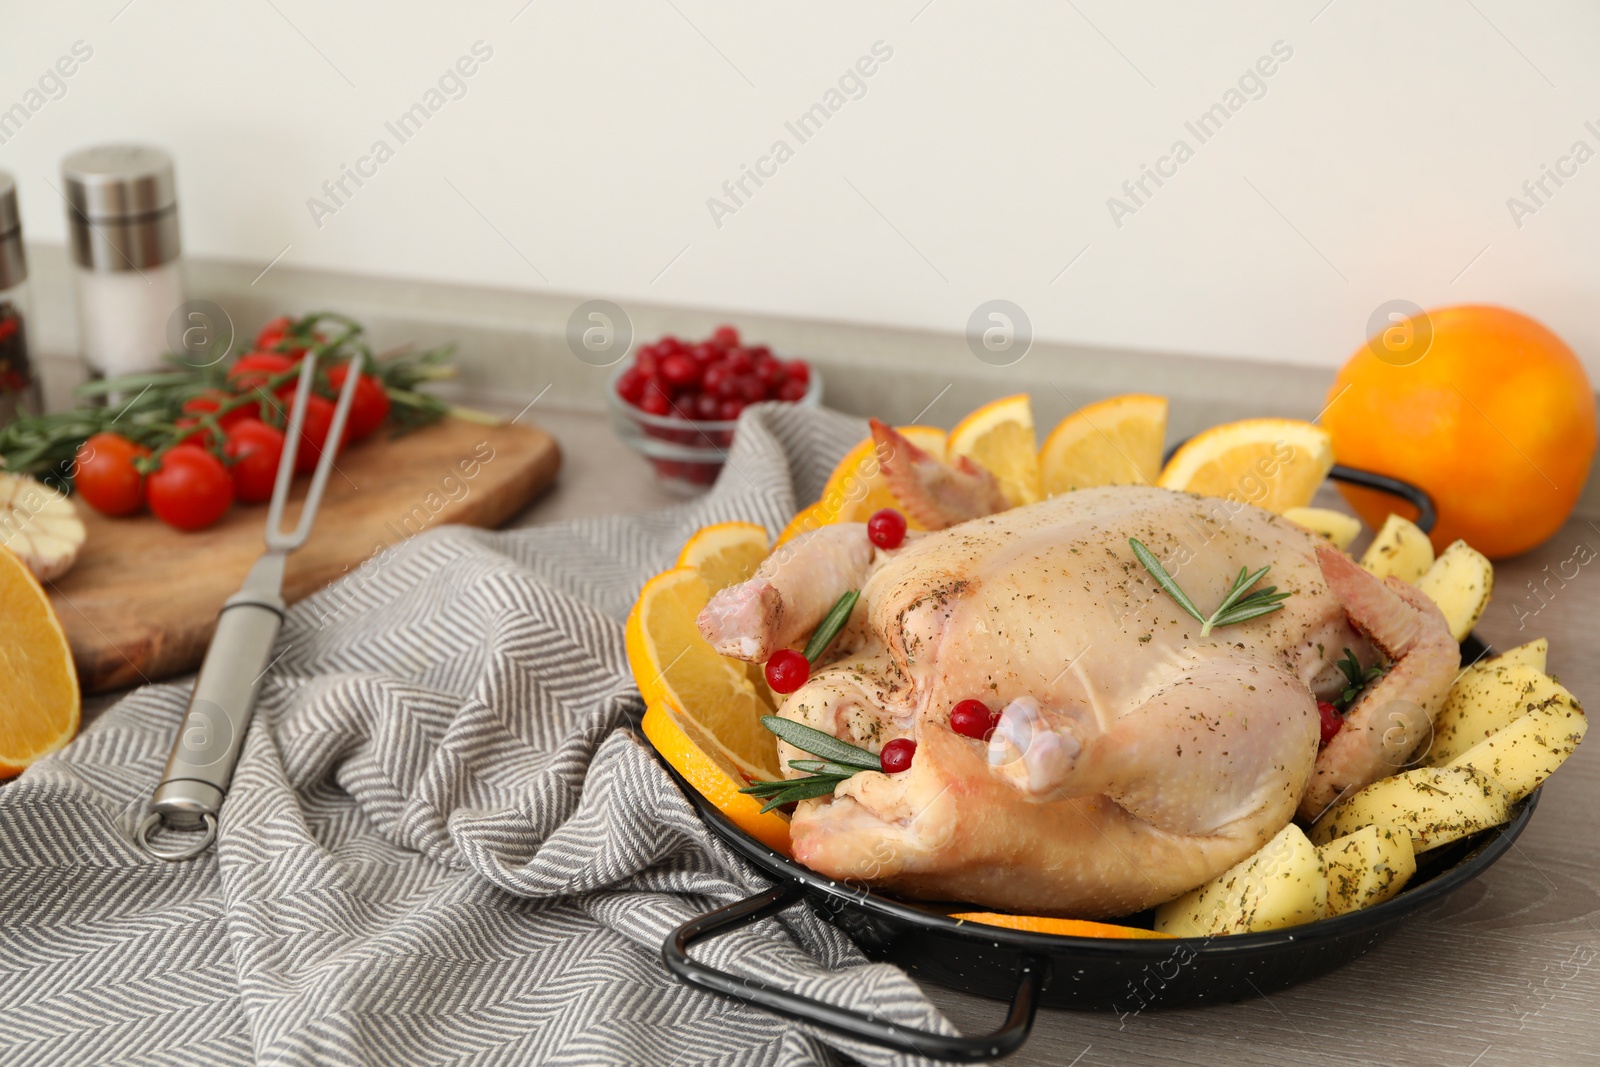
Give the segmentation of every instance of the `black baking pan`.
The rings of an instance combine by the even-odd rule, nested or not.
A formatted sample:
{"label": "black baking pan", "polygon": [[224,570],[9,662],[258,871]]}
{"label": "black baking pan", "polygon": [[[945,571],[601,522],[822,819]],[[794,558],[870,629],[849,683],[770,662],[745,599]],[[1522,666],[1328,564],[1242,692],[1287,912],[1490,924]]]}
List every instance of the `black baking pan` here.
{"label": "black baking pan", "polygon": [[[1148,940],[1087,938],[1017,931],[952,919],[940,910],[825,877],[769,849],[742,830],[668,767],[669,771],[709,829],[774,882],[770,889],[701,916],[677,928],[662,946],[665,965],[683,982],[775,1013],[899,1051],[936,1059],[970,1062],[1006,1057],[1026,1041],[1038,1006],[1118,1011],[1124,1013],[1226,1002],[1267,995],[1332,970],[1367,952],[1412,914],[1456,891],[1498,861],[1525,829],[1535,809],[1539,790],[1521,801],[1510,822],[1419,856],[1417,873],[1402,894],[1373,907],[1289,929],[1215,937]],[[1010,1003],[1000,1028],[983,1036],[954,1036],[915,1030],[710,967],[689,957],[690,945],[803,904],[847,933],[870,958],[894,963],[919,980]],[[1392,493],[1411,503],[1425,532],[1436,521],[1433,503],[1421,489],[1380,475],[1335,466],[1331,478]],[[1473,662],[1490,651],[1472,635],[1462,645],[1463,663]],[[1147,914],[1125,920],[1131,925],[1148,925]]]}

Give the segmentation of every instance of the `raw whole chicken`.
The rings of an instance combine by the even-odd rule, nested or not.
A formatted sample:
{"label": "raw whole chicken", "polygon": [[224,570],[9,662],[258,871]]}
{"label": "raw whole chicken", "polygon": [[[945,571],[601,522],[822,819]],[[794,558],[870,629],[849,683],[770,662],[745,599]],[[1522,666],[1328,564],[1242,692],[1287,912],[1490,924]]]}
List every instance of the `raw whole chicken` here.
{"label": "raw whole chicken", "polygon": [[[861,589],[856,609],[825,662],[783,703],[779,714],[875,752],[894,737],[918,744],[910,768],[900,773],[858,772],[827,797],[800,802],[791,823],[795,858],[822,874],[925,899],[963,901],[1013,911],[1093,918],[1128,915],[1176,897],[1248,857],[1297,814],[1310,820],[1340,797],[1399,768],[1423,741],[1459,665],[1459,652],[1437,607],[1404,582],[1378,580],[1307,531],[1253,506],[1148,487],[1087,488],[1007,511],[982,470],[948,468],[876,422],[873,429],[895,458],[883,466],[897,497],[934,533],[914,534],[892,552],[874,549],[862,524],[829,525],[781,546],[750,581],[718,593],[699,619],[703,634],[724,654],[760,662],[778,648],[800,646],[842,592]],[[1163,592],[1130,550],[1130,536],[1143,542],[1207,614],[1241,571],[1272,565],[1266,580],[1291,593],[1280,611],[1200,635],[1200,625]],[[1364,666],[1380,659],[1390,668],[1350,709],[1343,728],[1321,751],[1317,702],[1345,684],[1334,662],[1349,648]],[[949,711],[970,697],[1001,713],[987,742],[953,732]],[[810,755],[780,742],[783,764]]]}

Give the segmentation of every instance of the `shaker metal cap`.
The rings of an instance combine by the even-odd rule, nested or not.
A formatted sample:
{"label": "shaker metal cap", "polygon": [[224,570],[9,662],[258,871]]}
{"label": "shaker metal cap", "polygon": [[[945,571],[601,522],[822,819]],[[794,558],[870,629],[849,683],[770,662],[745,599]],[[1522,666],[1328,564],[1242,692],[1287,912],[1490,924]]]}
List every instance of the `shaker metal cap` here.
{"label": "shaker metal cap", "polygon": [[20,228],[21,222],[18,207],[17,190],[14,178],[8,172],[0,171],[0,240]]}
{"label": "shaker metal cap", "polygon": [[22,241],[21,225],[15,179],[8,173],[0,170],[0,292],[14,287],[28,279],[25,253]]}
{"label": "shaker metal cap", "polygon": [[66,157],[62,164],[70,242],[74,259],[79,266],[95,271],[141,271],[174,261],[181,255],[173,161],[166,152],[146,145],[112,144],[83,149]]}
{"label": "shaker metal cap", "polygon": [[62,168],[66,198],[73,213],[87,216],[90,221],[119,220],[154,214],[177,206],[173,162],[166,152],[150,146],[123,144],[93,146],[73,153],[63,159]]}

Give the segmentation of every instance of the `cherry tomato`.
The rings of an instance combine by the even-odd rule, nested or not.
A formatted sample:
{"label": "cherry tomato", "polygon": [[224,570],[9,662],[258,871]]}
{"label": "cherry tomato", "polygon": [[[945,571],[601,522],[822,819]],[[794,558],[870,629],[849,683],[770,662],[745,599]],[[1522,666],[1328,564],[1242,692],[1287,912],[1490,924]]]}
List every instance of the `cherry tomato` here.
{"label": "cherry tomato", "polygon": [[234,493],[233,484],[224,465],[215,455],[196,445],[180,444],[171,448],[162,456],[161,467],[148,477],[148,498],[151,509],[161,520],[176,528],[189,531],[202,529],[217,522],[231,505]]}
{"label": "cherry tomato", "polygon": [[[365,439],[381,427],[390,412],[391,402],[382,384],[365,373],[357,384],[347,422],[346,441]],[[333,367],[328,373],[328,378],[336,393],[342,390],[349,373],[349,364]]]}
{"label": "cherry tomato", "polygon": [[782,694],[792,693],[803,685],[809,676],[810,663],[802,653],[791,649],[781,649],[772,654],[766,664],[764,670],[767,683],[775,692]]}
{"label": "cherry tomato", "polygon": [[227,471],[233,483],[235,498],[246,503],[259,503],[270,499],[274,488],[277,470],[286,439],[282,432],[257,420],[248,420],[237,423],[228,430],[225,452],[233,462]]}
{"label": "cherry tomato", "polygon": [[[281,316],[271,320],[263,326],[256,339],[255,346],[257,350],[272,352],[280,352],[292,360],[297,361],[303,357],[308,348],[299,338],[292,335],[293,320],[288,316]],[[285,343],[292,341],[297,343]]]}
{"label": "cherry tomato", "polygon": [[314,470],[326,445],[335,412],[335,405],[324,398],[313,395],[307,398],[307,407],[302,425],[301,438],[296,452],[295,463],[296,472],[303,473]]}
{"label": "cherry tomato", "polygon": [[897,738],[885,743],[880,753],[880,761],[885,773],[894,774],[904,772],[910,768],[917,746],[914,740],[907,738]]}
{"label": "cherry tomato", "polygon": [[887,550],[898,548],[904,540],[907,528],[907,522],[902,512],[892,508],[883,508],[874,513],[867,522],[867,531],[869,540],[878,547]]}
{"label": "cherry tomato", "polygon": [[266,385],[270,378],[281,374],[296,366],[296,362],[287,356],[271,352],[254,352],[240,357],[227,371],[227,380],[234,389],[241,392]]}
{"label": "cherry tomato", "polygon": [[214,435],[209,428],[201,427],[199,419],[192,417],[181,417],[175,420],[175,425],[178,429],[176,440],[181,443],[193,443],[205,448],[211,448],[214,442]]}
{"label": "cherry tomato", "polygon": [[74,485],[79,495],[96,510],[108,516],[119,516],[131,514],[139,510],[145,499],[144,478],[134,465],[134,458],[149,455],[150,450],[114,433],[102,432],[89,437],[77,451],[74,462]]}
{"label": "cherry tomato", "polygon": [[982,701],[975,699],[964,699],[953,707],[950,714],[950,726],[955,733],[977,740],[988,740],[998,725],[999,715],[993,711]]}
{"label": "cherry tomato", "polygon": [[[218,411],[222,404],[231,399],[231,395],[218,390],[210,390],[204,393],[192,397],[181,406],[184,413],[192,415],[213,414]],[[254,418],[256,409],[247,403],[218,416],[217,420],[225,430],[238,422]]]}

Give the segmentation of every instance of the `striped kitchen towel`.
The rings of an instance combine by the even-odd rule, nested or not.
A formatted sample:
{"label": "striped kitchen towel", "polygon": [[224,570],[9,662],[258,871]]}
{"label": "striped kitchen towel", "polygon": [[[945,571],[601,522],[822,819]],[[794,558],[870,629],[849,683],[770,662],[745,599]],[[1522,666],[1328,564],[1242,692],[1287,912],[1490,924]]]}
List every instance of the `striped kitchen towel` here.
{"label": "striped kitchen towel", "polygon": [[[842,1051],[869,1064],[898,1062],[880,1050],[823,1034],[680,985],[664,970],[659,949],[669,930],[696,914],[763,889],[764,879],[708,834],[634,729],[643,708],[624,657],[623,620],[639,588],[701,524],[744,518],[778,531],[799,502],[815,499],[832,464],[866,431],[859,419],[769,404],[745,415],[726,470],[708,496],[666,511],[495,533],[443,527],[396,546],[290,611],[220,822],[216,849],[181,864],[152,859],[132,843],[186,702],[187,685],[147,685],[118,702],[69,746],[0,790],[0,1063],[23,1064],[640,1064],[656,1066],[838,1063]],[[900,970],[868,962],[837,930],[799,908],[697,948],[697,956],[750,977],[797,988],[915,1027],[951,1028]]]}

